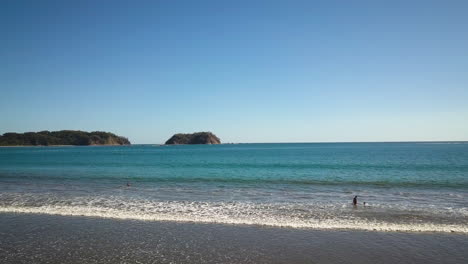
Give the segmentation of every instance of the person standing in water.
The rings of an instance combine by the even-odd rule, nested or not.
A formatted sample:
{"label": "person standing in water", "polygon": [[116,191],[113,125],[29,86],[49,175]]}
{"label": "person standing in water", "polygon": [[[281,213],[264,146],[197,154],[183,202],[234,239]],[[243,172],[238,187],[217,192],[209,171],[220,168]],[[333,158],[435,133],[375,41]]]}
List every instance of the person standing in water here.
{"label": "person standing in water", "polygon": [[356,206],[357,206],[357,197],[359,196],[355,196],[353,199],[353,205]]}

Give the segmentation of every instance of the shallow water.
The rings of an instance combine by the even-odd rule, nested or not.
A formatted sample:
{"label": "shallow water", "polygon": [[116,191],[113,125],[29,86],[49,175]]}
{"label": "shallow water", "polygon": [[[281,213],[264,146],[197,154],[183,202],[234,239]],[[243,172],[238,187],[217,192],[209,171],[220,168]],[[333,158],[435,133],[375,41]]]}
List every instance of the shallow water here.
{"label": "shallow water", "polygon": [[[226,145],[169,146],[73,147],[34,147],[0,148],[0,212],[21,212],[102,217],[156,221],[181,221],[263,225],[321,229],[351,229],[387,231],[468,232],[468,144],[394,143],[310,143],[306,144],[248,144]],[[358,194],[359,206],[353,207],[350,200]]]}

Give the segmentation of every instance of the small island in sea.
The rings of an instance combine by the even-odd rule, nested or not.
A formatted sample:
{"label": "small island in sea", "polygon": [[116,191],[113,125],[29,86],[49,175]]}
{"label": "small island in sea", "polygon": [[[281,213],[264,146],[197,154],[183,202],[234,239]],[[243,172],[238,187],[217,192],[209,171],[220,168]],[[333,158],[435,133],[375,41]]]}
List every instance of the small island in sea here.
{"label": "small island in sea", "polygon": [[220,140],[217,136],[210,132],[196,132],[198,133],[187,134],[179,133],[174,135],[164,143],[167,145],[192,144],[221,144]]}
{"label": "small island in sea", "polygon": [[43,146],[66,145],[76,145],[80,146],[93,145],[131,145],[130,141],[124,137],[118,136],[112,133],[98,131],[90,132],[70,130],[64,130],[60,131],[43,131],[37,132],[15,133],[6,133],[0,136],[0,146]]}

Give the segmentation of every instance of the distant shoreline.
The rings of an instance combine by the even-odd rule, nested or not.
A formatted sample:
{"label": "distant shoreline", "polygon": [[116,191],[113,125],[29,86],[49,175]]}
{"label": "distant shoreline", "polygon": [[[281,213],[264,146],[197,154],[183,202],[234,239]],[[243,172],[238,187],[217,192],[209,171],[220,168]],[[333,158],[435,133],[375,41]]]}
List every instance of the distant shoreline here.
{"label": "distant shoreline", "polygon": [[22,145],[4,146],[0,146],[0,148],[8,148],[25,147],[97,147],[116,146],[131,146],[129,145],[110,144],[106,145]]}
{"label": "distant shoreline", "polygon": [[209,145],[236,145],[259,144],[357,144],[380,143],[390,144],[405,143],[430,144],[468,144],[468,141],[364,141],[360,142],[265,142],[233,143],[209,144],[185,144],[167,145],[159,143],[146,143],[125,145],[113,144],[91,145],[18,145],[4,146],[0,145],[0,148],[28,147],[90,147],[97,146],[101,147],[110,146],[137,146],[141,145],[163,146],[172,146]]}

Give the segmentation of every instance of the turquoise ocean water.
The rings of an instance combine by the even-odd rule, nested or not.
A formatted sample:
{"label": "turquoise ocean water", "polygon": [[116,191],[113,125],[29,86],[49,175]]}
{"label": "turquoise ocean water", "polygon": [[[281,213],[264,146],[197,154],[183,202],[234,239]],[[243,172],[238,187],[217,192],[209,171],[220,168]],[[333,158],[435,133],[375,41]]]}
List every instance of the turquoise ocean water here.
{"label": "turquoise ocean water", "polygon": [[[391,231],[468,232],[468,143],[296,143],[292,144],[245,144],[166,146],[143,145],[123,146],[59,147],[16,147],[0,148],[0,212],[36,213],[161,221],[213,222],[231,224],[254,224],[302,228],[329,229],[350,229]],[[353,196],[358,194],[358,206],[354,207],[351,203]]]}

